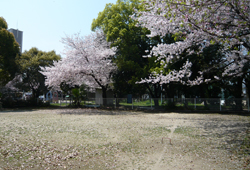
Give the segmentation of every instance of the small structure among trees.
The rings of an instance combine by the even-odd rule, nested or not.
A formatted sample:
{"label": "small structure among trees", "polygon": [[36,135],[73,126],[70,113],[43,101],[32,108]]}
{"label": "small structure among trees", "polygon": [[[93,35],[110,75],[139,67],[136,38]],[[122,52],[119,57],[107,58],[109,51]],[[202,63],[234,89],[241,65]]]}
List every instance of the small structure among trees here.
{"label": "small structure among trees", "polygon": [[103,105],[105,103],[107,105],[112,105],[110,106],[114,105],[114,95],[112,90],[108,90],[106,91],[107,95],[106,94],[106,99],[103,99],[102,94],[103,93],[102,90],[103,89],[97,88],[95,94],[95,103],[99,105]]}

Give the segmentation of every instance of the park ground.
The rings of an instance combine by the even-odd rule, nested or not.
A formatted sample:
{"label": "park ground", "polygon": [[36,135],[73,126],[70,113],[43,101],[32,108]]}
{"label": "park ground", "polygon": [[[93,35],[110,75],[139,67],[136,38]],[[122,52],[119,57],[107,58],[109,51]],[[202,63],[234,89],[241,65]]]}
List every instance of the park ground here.
{"label": "park ground", "polygon": [[0,112],[0,170],[5,169],[125,169],[123,170],[131,169],[174,170],[172,169],[185,170],[236,169],[250,169],[250,117],[232,114],[200,113],[152,113],[110,110],[90,109],[52,109],[50,110],[5,110]]}

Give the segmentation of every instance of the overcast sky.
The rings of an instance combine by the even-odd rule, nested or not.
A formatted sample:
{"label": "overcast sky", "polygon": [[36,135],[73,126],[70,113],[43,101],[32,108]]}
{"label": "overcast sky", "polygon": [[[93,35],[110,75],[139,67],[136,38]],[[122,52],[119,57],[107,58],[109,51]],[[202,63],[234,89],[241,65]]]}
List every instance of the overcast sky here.
{"label": "overcast sky", "polygon": [[0,0],[0,16],[4,18],[8,24],[8,28],[12,28],[17,29],[23,32],[23,51],[28,50],[33,47],[36,47],[40,50],[44,51],[48,51],[55,50],[57,54],[62,54],[64,46],[61,42],[61,38],[67,35],[72,35],[79,32],[83,36],[90,34],[91,30],[91,24],[93,19],[97,17],[99,12],[103,11],[107,3],[116,3],[116,0]]}

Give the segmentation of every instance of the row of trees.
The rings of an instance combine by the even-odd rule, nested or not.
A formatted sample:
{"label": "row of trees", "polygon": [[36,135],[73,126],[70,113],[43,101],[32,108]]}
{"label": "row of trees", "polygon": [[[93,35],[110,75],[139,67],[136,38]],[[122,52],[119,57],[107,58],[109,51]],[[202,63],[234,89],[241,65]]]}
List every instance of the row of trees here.
{"label": "row of trees", "polygon": [[[171,1],[159,0],[148,0],[143,2],[144,6],[144,11],[137,10],[133,16],[134,19],[138,20],[138,25],[146,28],[150,30],[150,37],[160,36],[162,40],[167,36],[173,37],[175,41],[162,42],[158,43],[149,53],[147,57],[157,57],[156,61],[160,62],[163,69],[160,72],[154,71],[151,76],[142,80],[141,83],[166,84],[179,83],[186,85],[197,86],[192,88],[200,89],[200,97],[211,96],[207,93],[209,88],[214,90],[218,87],[228,92],[236,98],[242,98],[242,85],[244,82],[249,96],[249,81],[250,37],[250,2],[247,0],[212,1],[214,0],[202,1],[192,0],[188,1],[182,0]],[[217,97],[219,93],[216,89]]]}
{"label": "row of trees", "polygon": [[[242,86],[244,83],[249,97],[250,91],[249,62],[250,52],[250,45],[249,41],[250,35],[250,5],[248,0],[239,0],[217,1],[211,0],[205,1],[189,0],[191,1],[179,0],[117,0],[116,4],[107,4],[104,10],[98,14],[97,18],[93,20],[91,29],[95,32],[82,38],[79,34],[72,36],[67,36],[61,40],[65,45],[65,53],[67,57],[61,59],[55,58],[46,64],[39,67],[39,74],[41,73],[46,77],[45,85],[50,88],[58,89],[79,87],[83,84],[95,88],[102,88],[103,92],[103,96],[105,99],[107,89],[112,88],[117,97],[123,97],[127,94],[132,94],[136,97],[146,93],[150,94],[152,98],[159,98],[162,93],[167,97],[172,98],[175,96],[210,98],[222,97],[222,90],[225,97],[233,96],[236,98],[242,98]],[[22,77],[27,76],[24,73]]]}
{"label": "row of trees", "polygon": [[46,52],[38,50],[37,48],[32,48],[28,51],[21,54],[19,45],[16,41],[14,35],[8,31],[8,27],[7,23],[3,17],[0,17],[0,98],[8,107],[10,104],[9,102],[13,103],[13,95],[10,94],[14,94],[17,92],[26,92],[31,91],[34,99],[38,98],[39,95],[44,94],[48,92],[48,88],[45,84],[45,76],[40,73],[42,67],[48,66],[52,65],[54,61],[60,60],[61,57],[55,53],[55,51]]}
{"label": "row of trees", "polygon": [[[94,46],[90,42],[99,40],[93,36],[87,41],[88,37],[82,38],[78,35],[74,37],[67,37],[64,42],[68,48],[67,53],[67,59],[61,63],[74,63],[68,64],[69,74],[68,78],[58,78],[57,88],[62,80],[73,85],[84,81],[94,83],[103,89],[103,97],[105,97],[105,90],[112,84],[117,97],[122,97],[127,94],[132,94],[138,96],[148,92],[152,98],[159,98],[164,89],[166,97],[171,97],[183,95],[187,97],[221,97],[221,91],[224,90],[225,97],[232,96],[238,98],[242,98],[242,84],[245,83],[247,89],[249,89],[249,1],[205,1],[181,1],[149,0],[145,1],[137,0],[118,0],[116,4],[107,4],[105,8],[92,23],[92,31],[96,31],[96,34],[102,30],[103,34],[110,47],[115,47],[116,51],[111,54],[104,55],[105,61],[101,66],[109,67],[105,63],[112,64],[104,75],[96,70],[92,70],[92,67],[99,68],[99,64],[93,56],[100,55],[103,51],[93,50],[89,53],[84,49],[90,49]],[[96,79],[90,80],[94,75],[103,78],[105,86]],[[49,68],[45,70],[47,77],[51,76],[50,72]],[[68,79],[73,76],[80,82],[76,82],[71,79],[71,83]],[[106,84],[106,77],[110,77],[110,81]],[[56,80],[53,76],[47,81]],[[56,66],[50,69],[60,70]],[[96,62],[89,62],[90,58]],[[91,74],[85,70],[87,68],[89,72],[91,69]],[[55,86],[50,83],[47,83],[52,87]],[[116,69],[112,66],[116,65]]]}
{"label": "row of trees", "polygon": [[[78,86],[82,83],[95,88],[101,88],[103,93],[103,98],[106,98],[106,91],[110,88],[114,89],[116,97],[124,97],[124,95],[131,94],[138,96],[149,92],[153,98],[159,98],[160,96],[159,89],[162,88],[158,85],[150,84],[137,84],[142,78],[147,76],[152,70],[151,69],[160,65],[152,59],[146,59],[142,57],[147,54],[146,50],[152,49],[152,43],[155,44],[160,41],[160,37],[156,37],[153,39],[146,37],[150,33],[148,29],[136,26],[137,21],[129,17],[134,13],[134,9],[143,9],[143,5],[138,0],[126,1],[122,1],[118,0],[116,4],[107,4],[103,12],[99,13],[98,18],[93,20],[92,27],[92,31],[94,31],[91,35],[83,37],[76,35],[63,38],[63,42],[66,46],[65,53],[67,57],[59,61],[54,63],[54,66],[45,68],[42,72],[47,78],[46,83],[51,88],[58,89],[62,83],[72,87]],[[104,100],[104,105],[106,100]]]}
{"label": "row of trees", "polygon": [[140,95],[146,92],[150,94],[152,98],[159,98],[161,93],[165,93],[166,97],[173,98],[174,96],[199,97],[206,98],[222,97],[222,89],[225,97],[233,96],[237,98],[242,98],[242,83],[246,86],[248,97],[250,89],[249,82],[249,13],[249,1],[193,1],[187,1],[146,0],[142,1],[138,0],[118,0],[116,4],[107,4],[105,8],[92,23],[92,30],[103,29],[106,36],[107,41],[111,42],[111,46],[117,47],[117,52],[114,61],[118,68],[113,75],[115,93],[120,97],[126,94]]}

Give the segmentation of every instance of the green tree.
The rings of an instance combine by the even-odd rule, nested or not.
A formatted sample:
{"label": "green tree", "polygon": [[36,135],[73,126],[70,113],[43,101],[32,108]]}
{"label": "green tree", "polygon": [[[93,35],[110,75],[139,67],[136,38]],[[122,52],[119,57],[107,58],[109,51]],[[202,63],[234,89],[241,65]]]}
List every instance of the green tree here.
{"label": "green tree", "polygon": [[2,29],[6,29],[7,31],[8,25],[6,21],[3,17],[0,17],[0,28]]}
{"label": "green tree", "polygon": [[[114,86],[117,97],[122,97],[127,94],[132,94],[138,96],[144,94],[147,88],[151,93],[152,91],[152,87],[146,84],[138,84],[136,83],[149,74],[149,62],[155,63],[154,61],[147,58],[142,57],[147,54],[145,51],[150,49],[150,39],[146,35],[150,33],[147,29],[136,26],[137,22],[130,17],[134,13],[134,9],[141,10],[143,9],[143,7],[140,0],[117,0],[116,4],[111,3],[106,5],[105,9],[99,13],[97,18],[93,20],[92,25],[92,29],[93,31],[100,28],[102,29],[106,35],[107,41],[111,42],[111,45],[117,47],[117,53],[114,60],[118,67],[117,71],[114,74]],[[151,95],[153,98],[153,94],[152,92]]]}
{"label": "green tree", "polygon": [[46,93],[47,89],[45,85],[45,79],[44,75],[40,73],[41,69],[41,67],[49,66],[53,65],[53,61],[58,61],[61,57],[54,52],[56,51],[45,52],[41,51],[36,48],[32,48],[28,51],[26,51],[18,58],[18,62],[20,73],[22,76],[21,88],[27,90],[31,90],[34,98],[36,98],[40,95]]}
{"label": "green tree", "polygon": [[[108,41],[112,43],[112,46],[116,46],[118,50],[117,54],[114,60],[118,67],[118,69],[114,76],[115,81],[114,85],[116,92],[121,95],[130,93],[139,95],[143,93],[147,90],[150,94],[152,98],[160,98],[162,91],[162,87],[166,91],[168,97],[174,97],[175,93],[186,94],[186,96],[199,96],[203,97],[208,96],[215,96],[217,95],[210,92],[220,92],[220,88],[217,88],[217,84],[204,84],[201,86],[192,87],[186,86],[176,82],[174,82],[161,86],[159,82],[148,82],[141,84],[137,84],[135,83],[142,80],[140,79],[148,78],[152,72],[167,74],[169,71],[179,69],[187,59],[193,62],[191,79],[195,79],[200,69],[204,69],[219,64],[222,55],[218,53],[218,49],[215,47],[210,47],[203,55],[187,55],[187,51],[183,53],[183,60],[174,61],[165,68],[160,62],[155,62],[158,56],[152,56],[149,58],[143,58],[143,56],[148,55],[151,49],[161,43],[170,44],[179,41],[183,41],[183,36],[168,34],[163,37],[157,36],[149,39],[146,35],[150,33],[147,29],[141,27],[137,27],[138,22],[129,17],[134,14],[134,9],[143,10],[143,6],[140,0],[119,0],[114,4],[107,4],[104,10],[98,14],[97,18],[92,21],[92,30],[100,28],[104,30]],[[204,75],[205,78],[209,78],[220,73],[216,68],[208,72],[210,73]],[[199,46],[193,46],[194,50],[198,50]],[[158,106],[158,100],[155,100],[155,106]],[[188,93],[192,91],[197,94]]]}
{"label": "green tree", "polygon": [[2,84],[2,86],[14,78],[15,74],[17,71],[16,57],[20,55],[20,50],[19,45],[16,41],[13,34],[11,33],[7,30],[8,26],[7,23],[3,17],[0,17],[0,87]]}
{"label": "green tree", "polygon": [[80,107],[81,101],[85,99],[87,94],[86,89],[86,85],[82,84],[84,85],[82,85],[79,87],[74,88],[72,89],[72,93],[74,101],[74,105],[78,107]]}

